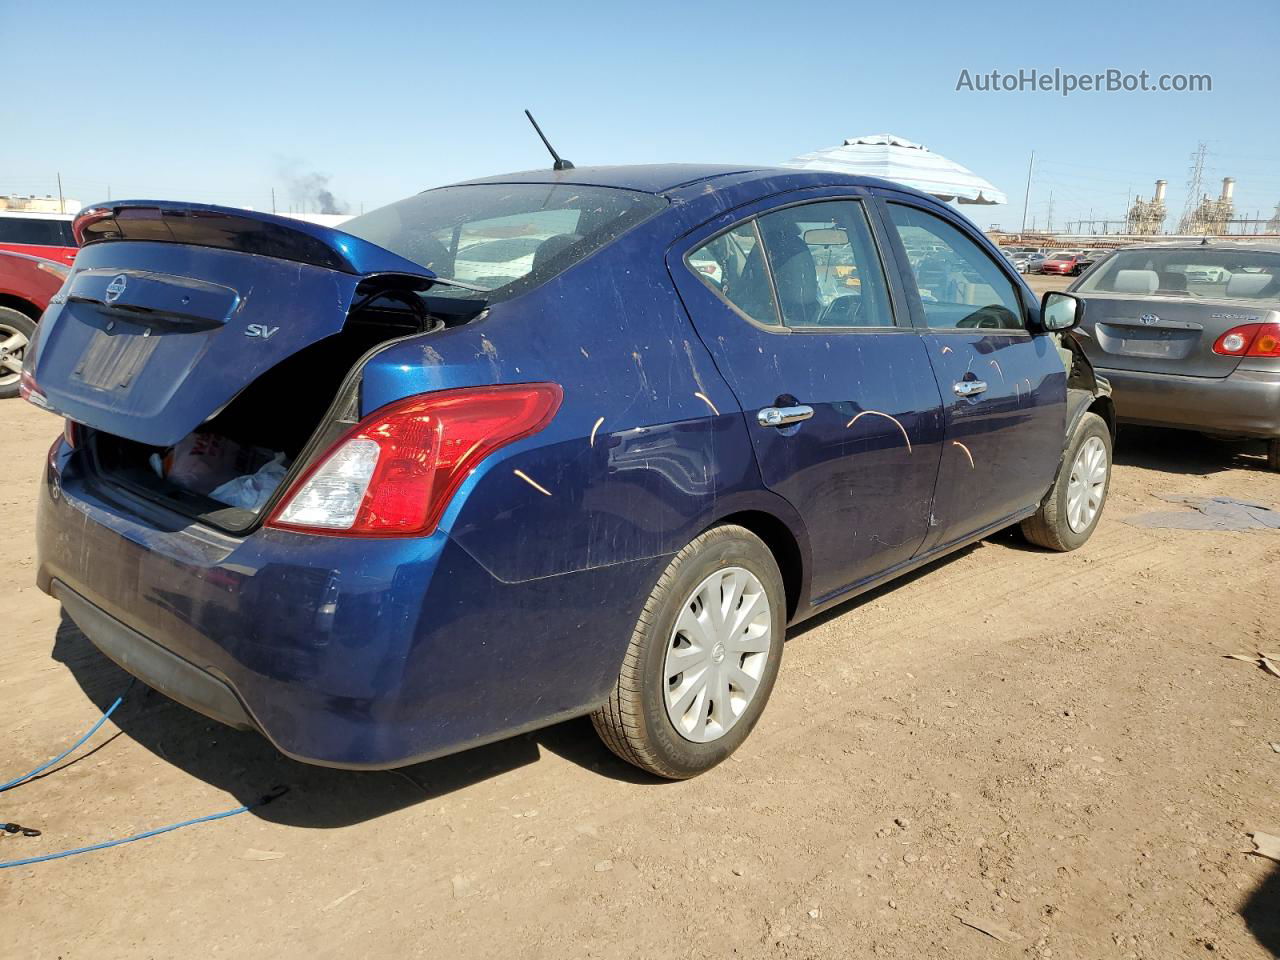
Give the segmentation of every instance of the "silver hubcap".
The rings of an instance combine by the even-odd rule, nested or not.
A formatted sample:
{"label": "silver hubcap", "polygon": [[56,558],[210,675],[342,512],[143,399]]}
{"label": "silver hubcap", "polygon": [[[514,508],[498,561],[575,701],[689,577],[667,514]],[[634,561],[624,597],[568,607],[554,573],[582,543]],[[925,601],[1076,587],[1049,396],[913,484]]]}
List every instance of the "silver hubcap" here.
{"label": "silver hubcap", "polygon": [[8,386],[19,379],[28,338],[22,333],[0,321],[0,386]]}
{"label": "silver hubcap", "polygon": [[1082,532],[1092,524],[1102,506],[1109,466],[1105,445],[1099,437],[1090,437],[1081,447],[1072,466],[1067,489],[1067,518],[1070,528],[1076,533]]}
{"label": "silver hubcap", "polygon": [[739,719],[753,700],[767,664],[772,642],[772,620],[770,604],[762,583],[754,574],[740,567],[728,567],[707,577],[685,600],[669,640],[664,669],[664,698],[669,720],[683,737],[694,742],[711,742],[723,736]]}

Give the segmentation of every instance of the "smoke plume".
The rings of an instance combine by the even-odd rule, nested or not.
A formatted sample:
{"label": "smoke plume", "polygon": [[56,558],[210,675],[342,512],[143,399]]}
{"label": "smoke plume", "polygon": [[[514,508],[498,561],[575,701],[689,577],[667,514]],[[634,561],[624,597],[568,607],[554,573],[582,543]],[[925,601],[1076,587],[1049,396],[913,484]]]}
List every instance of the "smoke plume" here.
{"label": "smoke plume", "polygon": [[305,170],[299,162],[282,163],[281,174],[286,183],[289,201],[298,212],[305,212],[325,214],[344,214],[348,212],[348,204],[337,198],[329,188],[330,175]]}

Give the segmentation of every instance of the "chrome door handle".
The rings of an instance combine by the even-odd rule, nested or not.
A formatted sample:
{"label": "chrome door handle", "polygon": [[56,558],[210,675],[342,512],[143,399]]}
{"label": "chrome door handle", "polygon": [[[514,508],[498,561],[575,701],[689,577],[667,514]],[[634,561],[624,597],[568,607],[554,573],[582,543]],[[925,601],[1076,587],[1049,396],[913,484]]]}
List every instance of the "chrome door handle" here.
{"label": "chrome door handle", "polygon": [[802,405],[762,408],[757,415],[758,422],[761,426],[772,427],[778,427],[807,420],[815,414],[812,406]]}
{"label": "chrome door handle", "polygon": [[970,397],[975,396],[984,392],[988,389],[988,385],[985,381],[977,380],[963,380],[953,384],[953,389],[956,394],[961,397]]}

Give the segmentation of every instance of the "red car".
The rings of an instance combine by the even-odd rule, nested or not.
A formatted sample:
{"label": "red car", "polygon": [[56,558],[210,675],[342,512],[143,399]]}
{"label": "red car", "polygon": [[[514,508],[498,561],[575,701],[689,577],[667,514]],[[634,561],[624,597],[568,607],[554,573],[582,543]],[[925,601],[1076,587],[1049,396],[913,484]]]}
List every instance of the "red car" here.
{"label": "red car", "polygon": [[38,257],[0,250],[0,398],[17,397],[22,366],[27,346],[34,334],[36,323],[54,295],[60,288],[70,269],[67,265]]}
{"label": "red car", "polygon": [[1043,274],[1055,274],[1067,276],[1078,276],[1086,266],[1086,258],[1076,254],[1053,254],[1040,263],[1039,272]]}
{"label": "red car", "polygon": [[45,213],[7,210],[0,210],[0,251],[11,251],[30,255],[69,265],[74,261],[78,248],[72,229],[73,216],[69,214]]}

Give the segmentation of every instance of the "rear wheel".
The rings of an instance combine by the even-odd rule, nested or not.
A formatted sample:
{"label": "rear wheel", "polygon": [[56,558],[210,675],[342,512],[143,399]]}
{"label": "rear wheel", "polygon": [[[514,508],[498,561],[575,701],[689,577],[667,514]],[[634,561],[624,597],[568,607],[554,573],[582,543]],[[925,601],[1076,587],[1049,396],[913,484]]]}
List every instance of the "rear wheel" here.
{"label": "rear wheel", "polygon": [[606,745],[621,758],[663,778],[684,779],[706,771],[728,757],[747,737],[765,707],[777,675],[784,639],[786,599],[781,575],[771,552],[759,538],[741,526],[723,525],[703,533],[678,554],[663,573],[642,610],[609,701],[592,715],[593,724]]}
{"label": "rear wheel", "polygon": [[22,365],[26,350],[35,332],[35,322],[23,313],[9,307],[0,307],[0,399],[18,396]]}
{"label": "rear wheel", "polygon": [[1101,416],[1086,412],[1077,425],[1052,488],[1035,515],[1022,522],[1021,531],[1028,541],[1046,548],[1061,551],[1074,550],[1087,541],[1100,520],[1109,487],[1112,457],[1112,443],[1109,428]]}

